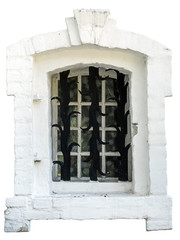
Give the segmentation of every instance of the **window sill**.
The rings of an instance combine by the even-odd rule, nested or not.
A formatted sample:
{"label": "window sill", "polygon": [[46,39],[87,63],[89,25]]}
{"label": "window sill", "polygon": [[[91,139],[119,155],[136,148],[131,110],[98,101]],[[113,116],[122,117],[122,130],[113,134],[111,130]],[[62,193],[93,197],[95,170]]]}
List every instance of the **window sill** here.
{"label": "window sill", "polygon": [[132,192],[132,182],[124,182],[120,181],[116,182],[112,181],[104,182],[105,181],[91,182],[93,181],[83,182],[72,181],[70,182],[61,181],[59,182],[52,182],[52,193],[54,194],[73,193],[81,193],[94,194],[98,193],[99,194],[118,193],[128,193]]}

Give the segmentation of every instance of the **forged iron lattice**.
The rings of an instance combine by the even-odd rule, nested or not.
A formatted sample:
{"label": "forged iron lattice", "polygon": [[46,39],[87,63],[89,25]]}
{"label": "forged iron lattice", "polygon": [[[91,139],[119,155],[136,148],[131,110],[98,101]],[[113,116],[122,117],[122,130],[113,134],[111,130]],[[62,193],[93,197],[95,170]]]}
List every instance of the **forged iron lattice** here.
{"label": "forged iron lattice", "polygon": [[103,142],[100,138],[99,129],[99,124],[97,120],[97,113],[98,113],[102,116],[106,116],[106,114],[102,113],[99,106],[99,94],[98,89],[96,83],[97,80],[104,80],[108,78],[103,78],[99,76],[99,69],[94,67],[89,67],[89,75],[88,79],[89,91],[86,93],[79,92],[83,95],[89,95],[91,100],[91,104],[89,110],[89,126],[86,128],[80,128],[84,131],[88,131],[91,127],[93,128],[92,133],[92,135],[89,141],[90,154],[85,161],[86,162],[90,162],[88,161],[92,160],[91,166],[89,172],[89,176],[91,181],[97,181],[97,171],[102,175],[107,175],[101,171],[100,166],[100,155],[99,153],[97,144],[108,144],[107,142]]}
{"label": "forged iron lattice", "polygon": [[52,127],[56,127],[60,130],[60,134],[61,150],[63,155],[64,161],[65,162],[57,161],[53,161],[54,164],[60,164],[61,168],[61,179],[65,181],[69,181],[71,176],[70,177],[71,159],[70,152],[74,146],[79,146],[79,144],[75,142],[72,142],[69,146],[68,143],[70,136],[70,127],[71,117],[75,114],[80,114],[80,113],[76,111],[72,111],[72,112],[68,114],[70,99],[70,85],[73,84],[77,84],[77,82],[73,80],[69,82],[67,81],[68,77],[70,71],[68,70],[60,73],[60,86],[62,91],[61,92],[61,98],[57,96],[50,99],[52,100],[57,99],[60,103],[60,116],[62,120],[63,125],[63,129],[59,124],[53,124]]}
{"label": "forged iron lattice", "polygon": [[[108,99],[116,101],[117,105],[114,111],[114,119],[113,123],[107,127],[112,127],[116,129],[116,135],[114,141],[115,146],[118,153],[119,151],[120,156],[112,159],[111,161],[114,161],[118,171],[118,179],[122,181],[128,181],[128,151],[130,147],[130,143],[126,146],[125,142],[127,133],[127,119],[129,114],[129,110],[125,113],[125,105],[127,101],[127,95],[128,83],[125,83],[125,75],[116,70],[112,69],[108,69],[105,71],[115,71],[117,75],[117,79],[113,79],[113,91],[114,95]],[[105,117],[107,114],[101,112],[99,104],[99,93],[97,85],[97,81],[107,80],[109,77],[102,78],[99,74],[99,68],[91,66],[89,68],[89,73],[87,85],[88,85],[88,92],[83,92],[79,91],[81,95],[85,96],[89,96],[91,104],[89,108],[89,125],[85,128],[81,128],[83,132],[89,131],[92,127],[91,136],[89,142],[89,150],[90,154],[83,162],[87,162],[91,161],[91,165],[89,171],[89,176],[91,181],[97,181],[97,173],[104,176],[107,174],[103,173],[100,167],[100,154],[98,148],[98,144],[108,144],[108,142],[102,141],[100,137],[99,124],[97,119],[98,115]],[[62,126],[59,124],[53,124],[52,127],[58,128],[60,132],[60,137],[61,149],[63,156],[64,161],[53,161],[54,164],[59,164],[61,167],[61,180],[69,181],[71,177],[70,171],[71,167],[71,159],[70,152],[74,146],[80,146],[75,141],[68,145],[71,133],[70,129],[71,121],[71,117],[76,114],[80,114],[80,112],[74,111],[69,113],[70,93],[70,88],[73,84],[77,84],[77,80],[68,81],[68,76],[71,70],[68,70],[60,73],[60,80],[61,96],[56,96],[51,98],[51,100],[58,100],[60,103],[60,117],[62,121]]]}
{"label": "forged iron lattice", "polygon": [[114,79],[114,97],[109,98],[117,102],[117,108],[116,108],[114,113],[115,119],[117,125],[110,125],[110,127],[114,127],[115,128],[117,132],[116,136],[115,143],[117,150],[120,154],[120,155],[121,156],[114,160],[118,163],[118,176],[119,180],[123,181],[127,181],[128,179],[128,151],[130,147],[129,143],[126,147],[125,141],[127,133],[127,118],[129,114],[129,109],[126,113],[125,110],[125,105],[127,101],[127,93],[128,83],[125,84],[125,75],[116,70],[112,69],[108,69],[107,71],[111,70],[115,71],[117,75],[117,79]]}

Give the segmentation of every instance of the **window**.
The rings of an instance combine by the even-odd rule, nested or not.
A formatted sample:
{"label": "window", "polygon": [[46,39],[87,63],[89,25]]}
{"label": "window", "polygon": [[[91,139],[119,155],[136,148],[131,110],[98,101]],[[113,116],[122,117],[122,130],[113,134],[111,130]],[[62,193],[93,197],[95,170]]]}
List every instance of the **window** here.
{"label": "window", "polygon": [[107,69],[92,66],[79,70],[69,70],[60,72],[52,77],[52,138],[53,160],[53,181],[58,181],[62,180],[69,181],[90,181],[88,180],[97,181],[126,181],[131,180],[131,175],[130,124],[129,84],[128,76],[113,69]]}

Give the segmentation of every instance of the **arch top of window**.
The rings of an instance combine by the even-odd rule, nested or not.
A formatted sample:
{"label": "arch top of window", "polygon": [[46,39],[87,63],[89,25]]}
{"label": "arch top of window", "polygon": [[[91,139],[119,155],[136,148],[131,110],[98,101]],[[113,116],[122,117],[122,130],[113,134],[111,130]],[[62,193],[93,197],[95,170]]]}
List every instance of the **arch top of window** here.
{"label": "arch top of window", "polygon": [[[69,77],[86,74],[88,75],[89,73],[89,68],[90,66],[99,68],[101,74],[103,70],[103,75],[105,75],[104,72],[105,71],[108,69],[116,70],[121,73],[122,73],[128,77],[130,80],[132,72],[126,69],[109,64],[103,64],[97,63],[93,64],[93,63],[91,64],[80,64],[70,65],[63,68],[53,69],[55,70],[51,71],[48,73],[50,78],[52,79],[57,78],[59,78],[59,73],[65,71],[70,70],[70,72],[68,76]],[[110,77],[116,77],[116,72],[114,71],[109,71],[106,73],[106,77],[107,75]]]}

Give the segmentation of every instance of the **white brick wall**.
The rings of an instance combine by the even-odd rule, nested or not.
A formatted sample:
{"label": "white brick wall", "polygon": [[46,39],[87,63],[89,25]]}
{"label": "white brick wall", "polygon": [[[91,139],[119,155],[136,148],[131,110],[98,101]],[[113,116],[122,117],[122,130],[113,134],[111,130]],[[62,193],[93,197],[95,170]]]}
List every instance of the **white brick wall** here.
{"label": "white brick wall", "polygon": [[[104,219],[127,218],[142,218],[147,220],[147,230],[171,229],[171,200],[166,194],[167,181],[166,170],[166,145],[164,121],[164,97],[171,96],[171,54],[170,50],[158,43],[143,36],[116,29],[116,21],[108,18],[109,11],[85,10],[75,10],[73,18],[66,19],[67,30],[44,34],[23,40],[7,49],[7,95],[14,95],[15,147],[15,177],[14,184],[16,197],[6,200],[7,209],[5,213],[5,231],[29,231],[30,225],[30,220],[37,219]],[[106,67],[110,65],[127,72],[131,77],[131,89],[132,125],[137,125],[137,134],[132,138],[133,154],[132,172],[133,180],[129,188],[121,186],[119,193],[106,196],[96,194],[91,195],[84,190],[84,196],[75,191],[67,195],[58,194],[64,189],[52,184],[51,169],[51,130],[50,107],[50,75],[55,72],[68,67],[81,66],[93,64]],[[40,97],[41,101],[33,101],[34,94]],[[35,153],[40,161],[34,163]],[[131,189],[131,193],[123,194],[127,189]],[[53,193],[55,189],[58,193],[56,198]]]}

